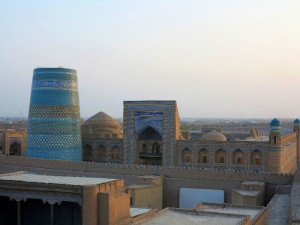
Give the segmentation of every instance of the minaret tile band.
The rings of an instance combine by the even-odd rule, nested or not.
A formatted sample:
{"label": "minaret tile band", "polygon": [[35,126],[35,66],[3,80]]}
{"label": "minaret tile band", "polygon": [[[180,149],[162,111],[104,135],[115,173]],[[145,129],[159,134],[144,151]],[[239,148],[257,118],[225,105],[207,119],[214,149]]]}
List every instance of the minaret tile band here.
{"label": "minaret tile band", "polygon": [[76,160],[82,160],[82,153],[80,127],[80,112],[78,91],[77,78],[77,74],[76,70],[63,68],[38,68],[34,70],[33,77],[30,103],[28,123],[28,131],[26,156],[28,157],[53,159]]}

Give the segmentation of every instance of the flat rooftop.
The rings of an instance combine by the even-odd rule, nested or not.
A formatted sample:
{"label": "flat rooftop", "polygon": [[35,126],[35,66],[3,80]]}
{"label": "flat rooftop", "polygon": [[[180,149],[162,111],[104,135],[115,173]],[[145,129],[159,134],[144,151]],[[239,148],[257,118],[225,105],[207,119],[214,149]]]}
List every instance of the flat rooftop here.
{"label": "flat rooftop", "polygon": [[145,188],[157,186],[156,184],[134,184],[127,187],[129,188],[133,188],[134,189],[141,188]]}
{"label": "flat rooftop", "polygon": [[118,179],[102,178],[81,177],[65,176],[61,176],[43,175],[25,172],[17,172],[19,173],[14,173],[4,174],[0,175],[0,181],[10,181],[21,182],[30,183],[51,184],[57,184],[66,185],[81,186],[96,185],[115,181]]}
{"label": "flat rooftop", "polygon": [[241,184],[252,185],[264,185],[265,183],[266,182],[252,181],[245,181]]}
{"label": "flat rooftop", "polygon": [[138,224],[149,225],[221,225],[219,224],[226,225],[238,225],[247,219],[247,216],[239,215],[222,214],[206,212],[198,212],[194,210],[171,209],[166,209],[158,213],[147,219],[143,222]]}
{"label": "flat rooftop", "polygon": [[260,193],[260,191],[246,190],[233,190],[244,196],[258,196]]}
{"label": "flat rooftop", "polygon": [[151,208],[140,208],[130,207],[130,215],[131,217],[135,217],[143,214],[148,212],[152,210]]}
{"label": "flat rooftop", "polygon": [[269,137],[267,136],[260,136],[256,137],[250,137],[239,141],[244,141],[259,142],[267,142],[269,141]]}
{"label": "flat rooftop", "polygon": [[217,204],[203,203],[201,204],[200,204],[193,209],[206,212],[210,212],[225,213],[230,214],[245,215],[249,215],[251,218],[252,221],[263,209],[263,207],[256,207],[258,208],[244,206],[240,206],[221,204]]}
{"label": "flat rooftop", "polygon": [[267,219],[267,225],[286,225],[289,218],[290,201],[290,197],[289,194],[275,194],[269,203],[267,207],[268,208]]}

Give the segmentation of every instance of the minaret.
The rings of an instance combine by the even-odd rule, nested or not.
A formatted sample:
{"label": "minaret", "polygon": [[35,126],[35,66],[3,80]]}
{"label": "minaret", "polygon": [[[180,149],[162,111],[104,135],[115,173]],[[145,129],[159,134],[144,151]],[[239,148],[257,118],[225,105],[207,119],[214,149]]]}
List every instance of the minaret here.
{"label": "minaret", "polygon": [[278,119],[274,118],[270,123],[269,136],[269,143],[272,145],[280,145],[281,137],[281,132],[280,121]]}
{"label": "minaret", "polygon": [[274,118],[270,123],[269,136],[269,145],[268,152],[267,156],[268,172],[275,173],[281,173],[281,133],[280,122],[278,119]]}
{"label": "minaret", "polygon": [[28,121],[28,130],[26,156],[36,158],[74,160],[78,161],[82,160],[81,133],[80,112],[77,79],[77,74],[76,70],[63,68],[38,68],[34,69],[32,85]]}
{"label": "minaret", "polygon": [[300,121],[298,118],[294,120],[294,132],[296,133],[297,147],[297,161],[300,161]]}

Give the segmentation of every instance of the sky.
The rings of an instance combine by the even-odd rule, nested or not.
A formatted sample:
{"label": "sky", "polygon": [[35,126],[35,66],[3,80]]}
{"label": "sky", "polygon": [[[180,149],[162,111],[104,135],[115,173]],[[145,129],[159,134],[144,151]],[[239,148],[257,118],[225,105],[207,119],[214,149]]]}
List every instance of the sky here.
{"label": "sky", "polygon": [[180,117],[253,118],[271,118],[275,117],[294,118],[300,116],[300,105],[299,101],[300,91],[300,0],[242,0],[84,0],[19,0],[4,1],[0,2],[0,95],[1,99],[0,116],[27,116],[28,112],[33,69],[39,67],[60,67],[76,69],[78,74],[81,116],[90,117],[101,110],[114,117],[123,117],[123,100],[177,100]]}

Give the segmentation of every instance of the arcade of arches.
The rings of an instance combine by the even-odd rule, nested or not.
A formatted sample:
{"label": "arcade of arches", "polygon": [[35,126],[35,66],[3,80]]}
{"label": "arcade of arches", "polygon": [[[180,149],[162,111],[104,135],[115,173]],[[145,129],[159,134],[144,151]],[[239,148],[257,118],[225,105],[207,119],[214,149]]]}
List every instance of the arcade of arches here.
{"label": "arcade of arches", "polygon": [[138,150],[139,154],[139,160],[140,164],[145,165],[162,165],[162,151],[161,153],[162,138],[160,134],[153,128],[149,126],[149,127],[145,128],[138,136],[137,141]]}
{"label": "arcade of arches", "polygon": [[83,157],[85,161],[105,162],[117,162],[117,163],[121,162],[122,152],[120,147],[116,145],[115,145],[108,149],[103,145],[100,145],[95,148],[95,150],[93,150],[92,146],[89,144],[85,144],[83,147]]}
{"label": "arcade of arches", "polygon": [[[246,158],[245,153],[241,149],[237,149],[232,152],[229,157],[228,152],[221,148],[215,151],[211,152],[204,148],[202,148],[195,153],[195,161],[196,165],[201,166],[205,166],[216,165],[220,166],[227,167],[228,161],[229,160],[231,166],[236,167],[241,167],[241,168],[246,166]],[[194,165],[194,153],[190,148],[186,147],[181,150],[180,159],[180,165],[187,166]],[[263,154],[260,150],[256,149],[249,153],[250,155],[249,166],[255,168],[261,168],[263,160]]]}

